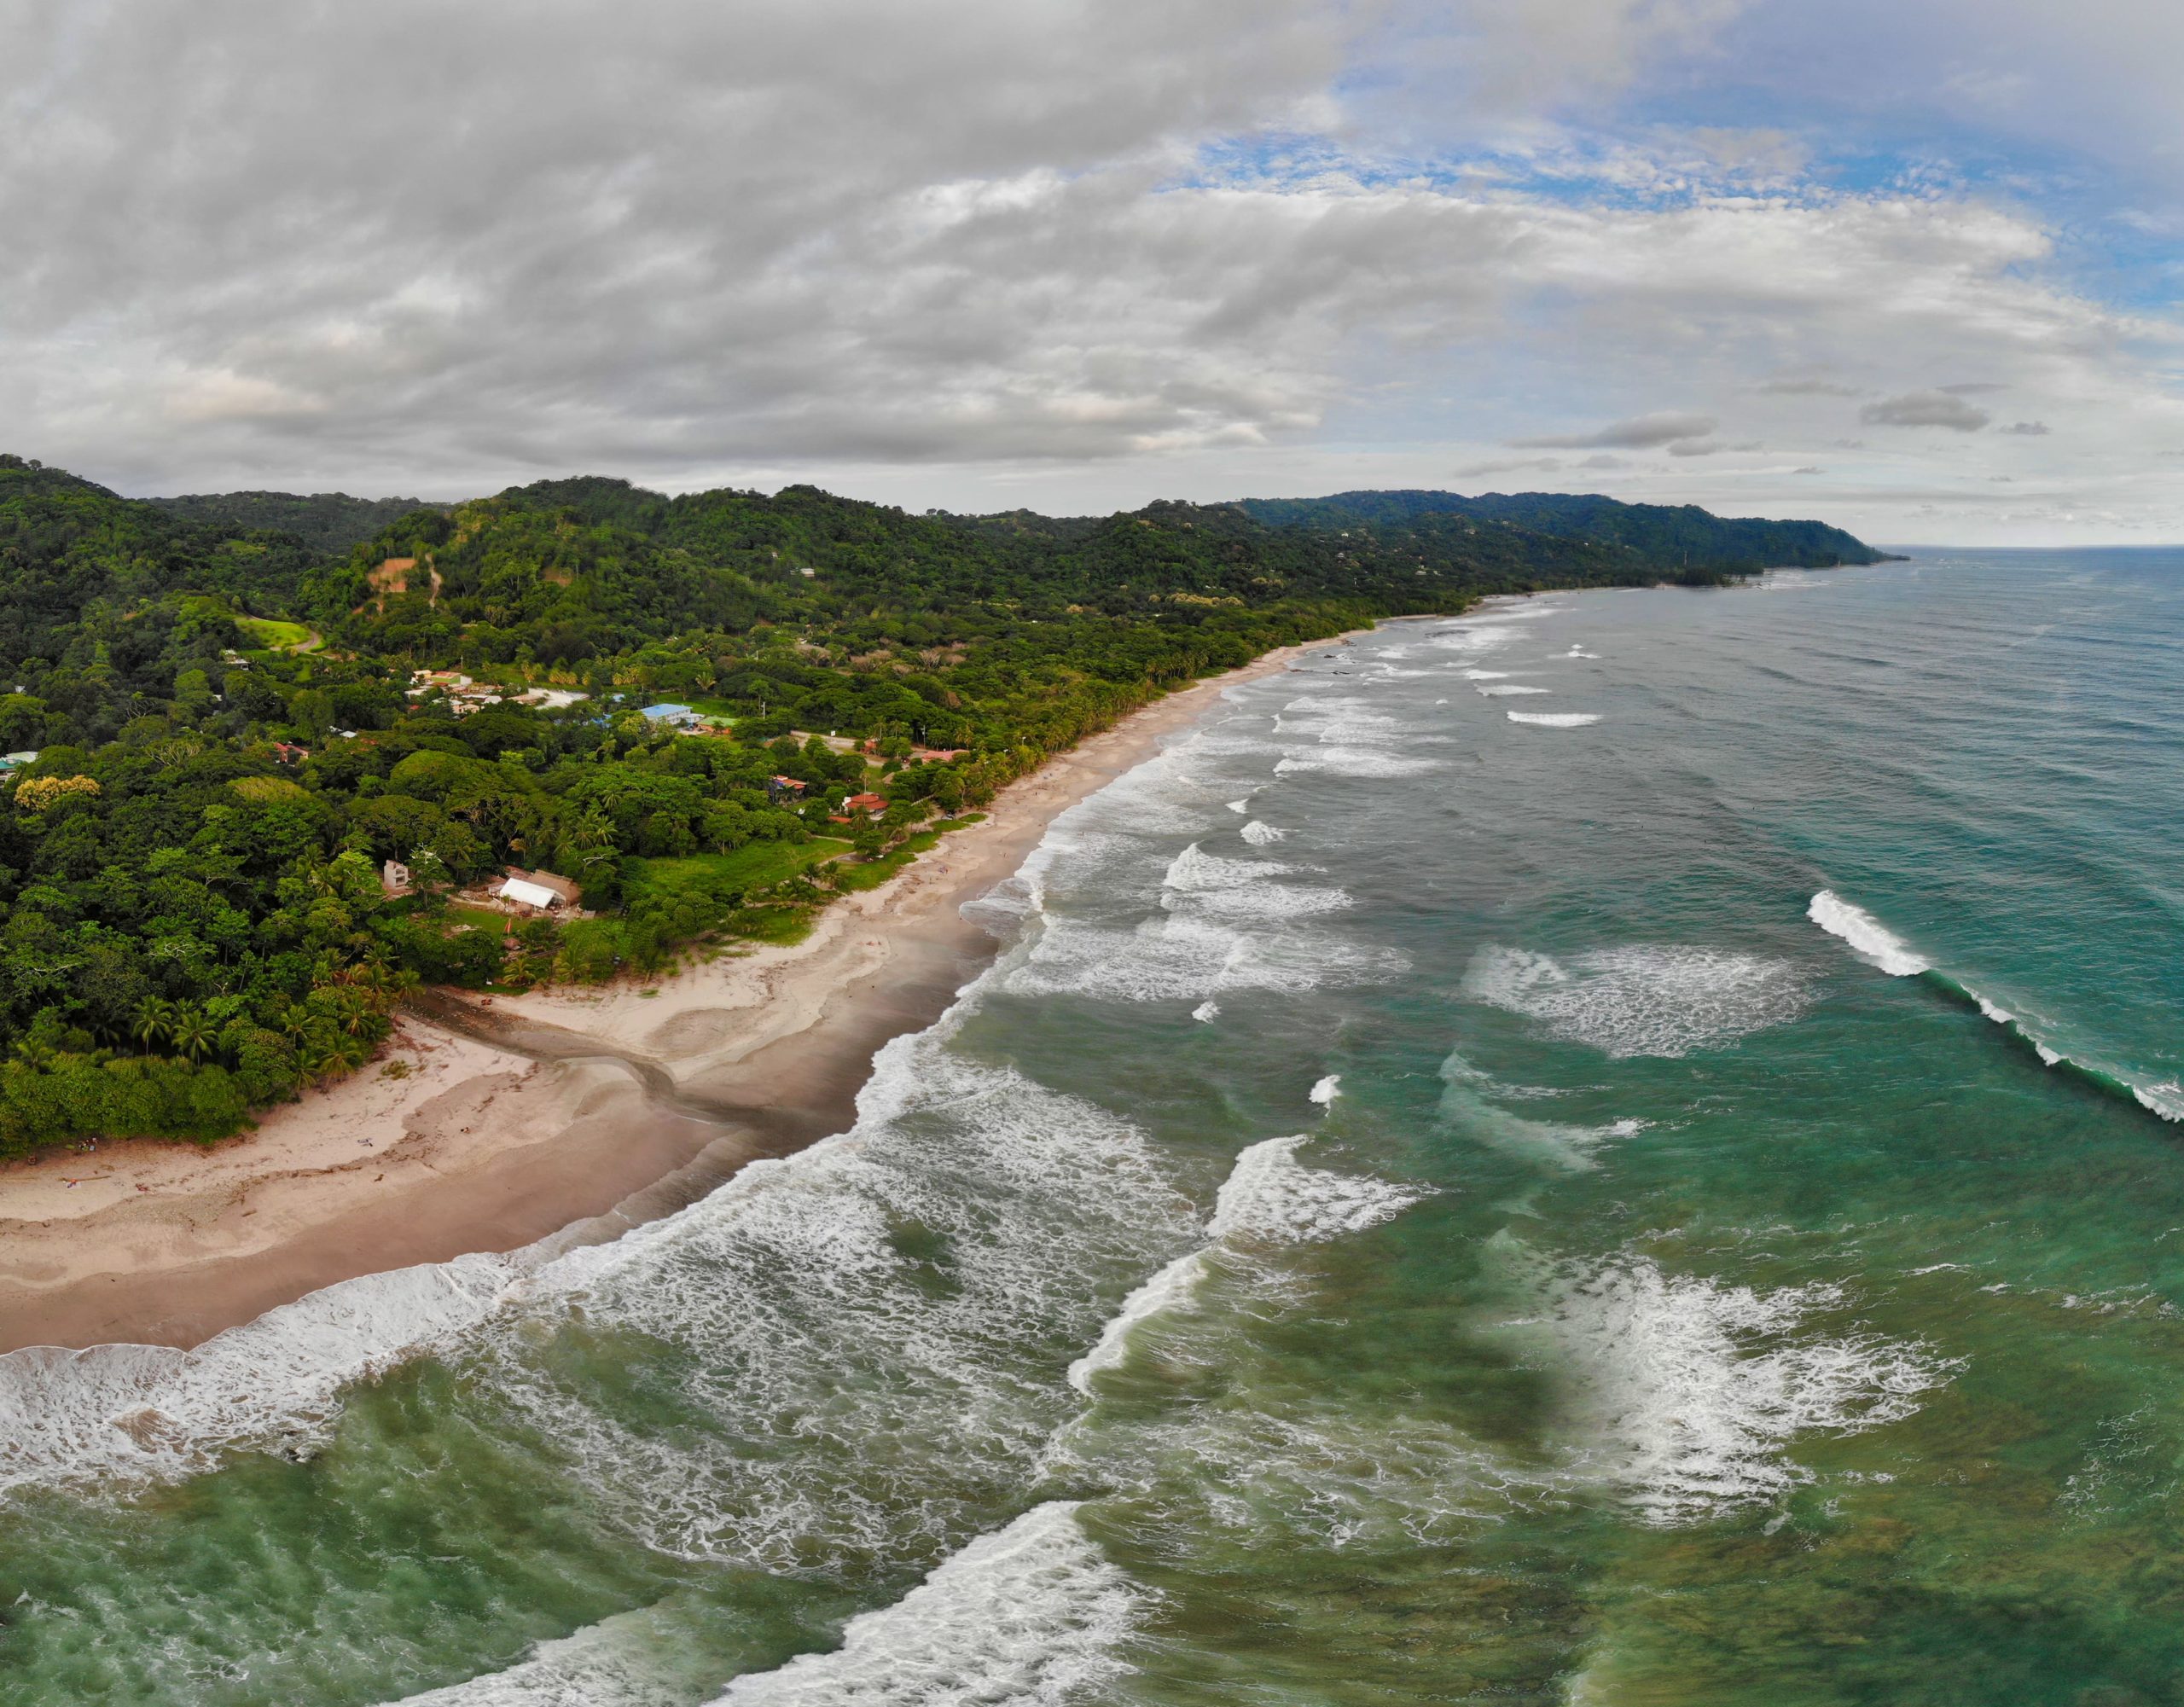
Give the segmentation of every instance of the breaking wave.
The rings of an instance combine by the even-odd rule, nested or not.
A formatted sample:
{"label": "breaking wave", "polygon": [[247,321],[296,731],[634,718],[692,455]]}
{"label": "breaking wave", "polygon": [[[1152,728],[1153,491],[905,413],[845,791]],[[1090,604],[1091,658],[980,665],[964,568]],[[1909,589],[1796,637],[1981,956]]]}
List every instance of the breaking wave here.
{"label": "breaking wave", "polygon": [[344,1280],[213,1337],[190,1350],[140,1344],[105,1344],[78,1350],[32,1346],[0,1357],[0,1489],[38,1483],[74,1486],[175,1479],[209,1469],[224,1453],[250,1449],[301,1454],[321,1446],[339,1414],[341,1391],[418,1356],[450,1350],[510,1299],[522,1278],[519,1263],[505,1257],[473,1255]]}
{"label": "breaking wave", "polygon": [[1891,977],[1912,976],[1929,971],[1931,963],[1916,955],[1902,939],[1879,924],[1872,915],[1827,889],[1812,896],[1807,915],[1823,930],[1845,941],[1860,957]]}
{"label": "breaking wave", "polygon": [[947,1704],[1020,1704],[1020,1707],[1059,1707],[1134,1669],[1118,1656],[1153,1599],[1108,1561],[1076,1521],[1077,1502],[1058,1501],[1037,1507],[999,1531],[979,1538],[944,1561],[897,1604],[851,1619],[838,1650],[800,1656],[775,1671],[738,1678],[713,1707],[947,1707]]}
{"label": "breaking wave", "polygon": [[1434,760],[1391,752],[1381,748],[1331,746],[1292,748],[1274,766],[1276,773],[1336,771],[1360,778],[1383,779],[1424,775],[1438,768]]}
{"label": "breaking wave", "polygon": [[1975,1009],[2030,1051],[2043,1065],[2067,1073],[2105,1093],[2131,1102],[2167,1121],[2184,1123],[2184,1085],[2173,1081],[2149,1083],[2123,1071],[2079,1059],[2056,1044],[2052,1033],[1930,962],[1865,911],[1827,889],[1813,895],[1807,915],[1823,930],[1844,940],[1867,962],[1892,977],[1916,977]]}
{"label": "breaking wave", "polygon": [[1225,1243],[1250,1247],[1325,1242],[1388,1221],[1418,1199],[1419,1192],[1379,1179],[1306,1167],[1296,1159],[1296,1153],[1311,1140],[1304,1135],[1262,1141],[1240,1152],[1219,1191],[1205,1232],[1211,1244],[1173,1261],[1131,1292],[1103,1328],[1093,1348],[1070,1367],[1067,1380],[1080,1391],[1089,1393],[1093,1376],[1124,1361],[1130,1333],[1143,1322],[1190,1302],[1207,1273],[1207,1260],[1214,1248]]}
{"label": "breaking wave", "polygon": [[1546,694],[1553,690],[1536,686],[1509,682],[1478,686],[1475,690],[1482,697],[1499,697]]}
{"label": "breaking wave", "polygon": [[1510,711],[1504,713],[1510,722],[1549,728],[1574,728],[1589,725],[1600,721],[1600,714],[1577,713],[1530,713]]}

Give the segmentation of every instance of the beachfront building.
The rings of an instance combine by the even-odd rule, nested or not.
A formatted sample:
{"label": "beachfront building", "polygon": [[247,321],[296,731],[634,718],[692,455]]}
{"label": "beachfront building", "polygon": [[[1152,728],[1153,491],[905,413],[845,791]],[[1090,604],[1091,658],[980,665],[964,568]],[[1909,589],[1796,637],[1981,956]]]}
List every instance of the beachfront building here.
{"label": "beachfront building", "polygon": [[803,799],[808,785],[803,781],[782,775],[775,775],[767,778],[766,787],[769,800],[775,804],[795,804]]}
{"label": "beachfront building", "polygon": [[862,793],[851,797],[845,801],[845,810],[851,814],[864,812],[874,817],[880,816],[886,810],[888,803],[885,798],[874,793]]}
{"label": "beachfront building", "polygon": [[540,913],[575,909],[581,893],[579,886],[568,879],[552,873],[510,868],[495,892],[496,897]]}
{"label": "beachfront building", "polygon": [[383,893],[391,899],[410,892],[412,883],[410,869],[406,864],[390,857],[384,861],[380,875]]}
{"label": "beachfront building", "polygon": [[652,723],[684,729],[696,729],[700,721],[700,714],[690,705],[675,702],[662,702],[642,708],[642,715]]}
{"label": "beachfront building", "polygon": [[7,753],[0,758],[0,775],[3,775],[34,763],[39,755],[38,750],[23,750]]}

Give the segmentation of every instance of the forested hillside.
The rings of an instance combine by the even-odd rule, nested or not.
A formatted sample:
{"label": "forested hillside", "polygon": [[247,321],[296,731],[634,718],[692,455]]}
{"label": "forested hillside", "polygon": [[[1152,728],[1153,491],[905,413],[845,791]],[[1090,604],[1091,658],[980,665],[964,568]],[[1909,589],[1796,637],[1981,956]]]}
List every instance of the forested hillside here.
{"label": "forested hillside", "polygon": [[[1183,681],[1392,613],[1457,611],[1486,591],[1717,578],[1761,562],[1872,560],[1859,542],[1815,524],[1722,523],[1697,510],[1638,511],[1600,499],[1453,499],[1441,494],[1356,494],[1295,506],[1164,504],[1104,519],[912,514],[803,488],[665,497],[610,479],[549,481],[449,508],[400,505],[366,541],[343,543],[339,501],[258,494],[148,503],[15,456],[0,456],[0,749],[36,751],[0,778],[0,1154],[90,1132],[224,1135],[259,1106],[368,1060],[403,989],[420,980],[505,986],[660,971],[694,941],[790,936],[837,890],[871,886],[1016,775]],[[589,917],[511,921],[460,898],[510,865],[573,879]],[[635,709],[661,699],[691,704],[712,727],[682,733]],[[408,885],[381,884],[386,859],[410,868]]]}
{"label": "forested hillside", "polygon": [[425,501],[413,498],[360,499],[341,493],[300,495],[267,491],[241,491],[230,493],[157,497],[144,501],[180,520],[235,530],[269,530],[292,533],[317,552],[341,553],[369,538],[404,514],[429,507]]}
{"label": "forested hillside", "polygon": [[1600,496],[1531,493],[1467,497],[1439,491],[1354,491],[1314,500],[1244,500],[1236,508],[1270,526],[1319,531],[1362,527],[1391,542],[1401,537],[1458,541],[1487,527],[1512,527],[1551,539],[1619,550],[1650,566],[1728,574],[1745,573],[1772,566],[1827,567],[1882,561],[1882,555],[1853,536],[1820,522],[1720,518],[1698,507],[1627,504]]}

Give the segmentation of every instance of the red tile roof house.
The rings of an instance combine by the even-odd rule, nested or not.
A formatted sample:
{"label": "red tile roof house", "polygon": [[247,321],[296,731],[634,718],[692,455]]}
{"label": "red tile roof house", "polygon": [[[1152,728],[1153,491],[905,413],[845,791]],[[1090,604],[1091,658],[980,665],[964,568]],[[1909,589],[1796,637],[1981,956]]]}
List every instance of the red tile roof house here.
{"label": "red tile roof house", "polygon": [[873,793],[863,793],[849,798],[844,804],[845,811],[851,813],[864,811],[876,817],[884,813],[889,804],[885,798]]}
{"label": "red tile roof house", "polygon": [[767,779],[766,788],[770,798],[778,799],[785,795],[792,798],[800,798],[808,787],[806,783],[785,775],[776,775]]}

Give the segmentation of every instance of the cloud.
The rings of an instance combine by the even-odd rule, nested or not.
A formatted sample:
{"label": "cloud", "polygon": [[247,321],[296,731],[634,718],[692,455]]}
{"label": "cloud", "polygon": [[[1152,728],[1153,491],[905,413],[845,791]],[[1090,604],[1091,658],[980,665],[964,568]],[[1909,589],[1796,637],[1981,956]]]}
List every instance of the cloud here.
{"label": "cloud", "polygon": [[1992,393],[2009,390],[2009,386],[2003,383],[1990,381],[1972,381],[1943,385],[1935,388],[1944,394],[1959,397]]}
{"label": "cloud", "polygon": [[[1453,471],[1454,477],[1460,479],[1468,479],[1518,472],[1556,472],[1566,466],[1562,459],[1554,458],[1490,460],[1459,467]],[[1591,466],[1589,462],[1577,466]]]}
{"label": "cloud", "polygon": [[1933,390],[1902,394],[1863,407],[1859,413],[1863,424],[1917,427],[1937,427],[1966,433],[1980,431],[1991,421],[1990,415],[1946,391]]}
{"label": "cloud", "polygon": [[[23,166],[0,179],[0,413],[20,449],[139,492],[255,485],[448,492],[590,468],[674,487],[806,479],[915,506],[1089,508],[1150,497],[1433,483],[1496,444],[1547,452],[1494,471],[1614,472],[1618,491],[1677,502],[1735,485],[1739,506],[1792,501],[1854,525],[1933,485],[1933,433],[1869,433],[1852,480],[1788,478],[1842,429],[1826,398],[1865,403],[1873,425],[1945,427],[1960,515],[1984,523],[1964,483],[2025,460],[2036,420],[1993,431],[1974,387],[2004,387],[2073,414],[2039,449],[2057,504],[2168,514],[2151,450],[2184,434],[2177,328],[2152,289],[2104,301],[2056,234],[2118,229],[2021,187],[1988,195],[1955,168],[1906,160],[1877,129],[1861,34],[1777,0],[1211,0],[1184,9],[1147,0],[969,0],[921,11],[872,0],[751,9],[669,0],[613,14],[579,0],[288,9],[216,0],[183,9],[85,0],[18,10],[0,66],[0,126]],[[2091,53],[2025,0],[1995,0],[1994,63],[2013,66],[2033,38]],[[1911,100],[1934,100],[1964,36],[1936,27],[1890,59]],[[1970,3],[1843,0],[1878,38]],[[2160,184],[2135,178],[2118,200],[2161,212]],[[1781,89],[1756,102],[1767,53],[1786,54]],[[2162,80],[2113,36],[2150,101]],[[1764,442],[1777,472],[1722,453]],[[1897,396],[1921,374],[1977,379]],[[2023,116],[2060,111],[2046,83]]]}
{"label": "cloud", "polygon": [[1658,448],[1678,440],[1696,441],[1714,432],[1719,423],[1711,416],[1677,411],[1659,411],[1617,421],[1592,432],[1562,435],[1548,435],[1512,439],[1508,442],[1517,448]]}
{"label": "cloud", "polygon": [[2047,437],[2052,431],[2045,422],[2020,421],[1997,430],[2003,434],[2026,437]]}
{"label": "cloud", "polygon": [[1863,394],[1862,388],[1820,379],[1801,378],[1778,378],[1766,382],[1757,388],[1761,392],[1778,395],[1852,398]]}

